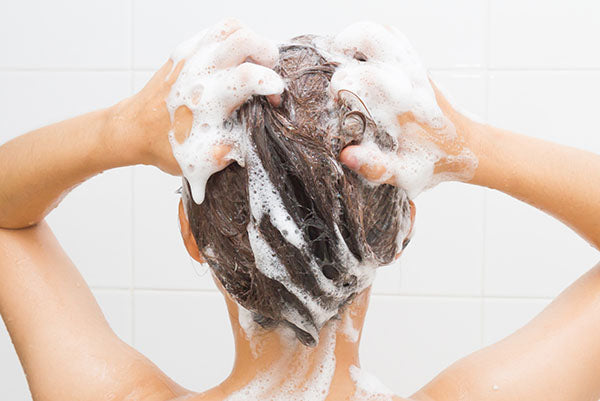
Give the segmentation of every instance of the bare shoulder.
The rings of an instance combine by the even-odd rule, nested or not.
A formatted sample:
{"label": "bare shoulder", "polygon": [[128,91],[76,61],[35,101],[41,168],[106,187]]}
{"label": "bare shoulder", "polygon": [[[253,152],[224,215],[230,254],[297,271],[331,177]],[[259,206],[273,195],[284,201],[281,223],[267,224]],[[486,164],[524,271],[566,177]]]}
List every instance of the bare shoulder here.
{"label": "bare shoulder", "polygon": [[187,393],[173,382],[150,361],[116,336],[108,324],[92,293],[75,266],[63,250],[46,223],[42,222],[29,228],[16,230],[0,229],[0,310],[26,375],[33,399],[56,400],[99,400],[109,395],[114,399],[163,400]]}
{"label": "bare shoulder", "polygon": [[486,347],[458,361],[442,372],[412,397],[418,401],[429,401],[482,400],[495,401],[526,400],[535,401],[596,400],[600,398],[600,384],[597,373],[600,368],[600,342],[591,333],[600,332],[600,310],[598,306],[600,290],[600,265],[597,265],[572,284],[538,315],[526,325],[501,341]]}

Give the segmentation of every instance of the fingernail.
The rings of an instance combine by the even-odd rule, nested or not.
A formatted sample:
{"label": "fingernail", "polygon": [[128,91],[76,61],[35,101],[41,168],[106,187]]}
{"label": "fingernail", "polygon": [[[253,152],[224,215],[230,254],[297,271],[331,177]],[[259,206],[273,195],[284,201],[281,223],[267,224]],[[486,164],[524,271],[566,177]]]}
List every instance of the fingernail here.
{"label": "fingernail", "polygon": [[275,107],[277,107],[280,105],[281,101],[281,95],[277,94],[272,94],[274,95],[268,95],[267,98],[271,104],[272,105]]}
{"label": "fingernail", "polygon": [[351,155],[346,156],[344,164],[348,167],[354,170],[356,170],[360,167],[360,163],[356,156],[351,154]]}

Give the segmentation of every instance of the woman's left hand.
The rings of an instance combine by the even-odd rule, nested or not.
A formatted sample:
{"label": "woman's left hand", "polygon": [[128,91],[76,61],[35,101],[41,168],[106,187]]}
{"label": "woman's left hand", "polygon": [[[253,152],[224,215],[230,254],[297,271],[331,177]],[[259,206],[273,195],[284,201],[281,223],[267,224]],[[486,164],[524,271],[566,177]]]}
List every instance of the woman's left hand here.
{"label": "woman's left hand", "polygon": [[[186,59],[194,56],[198,52],[202,52],[206,63],[206,69],[212,71],[193,79],[194,83],[207,84],[215,75],[225,73],[240,88],[236,91],[227,91],[217,95],[224,99],[217,99],[223,115],[227,116],[254,94],[267,95],[272,104],[277,104],[283,87],[282,79],[271,69],[278,60],[278,50],[276,45],[245,27],[238,20],[228,19],[212,26],[187,42],[182,43],[174,53],[184,53],[175,58],[181,60],[175,66],[172,59],[163,65],[140,92],[114,106],[110,115],[115,127],[111,139],[130,157],[129,164],[142,164],[153,165],[172,175],[182,175],[181,169],[174,156],[168,134],[173,131],[174,138],[180,143],[184,142],[190,132],[194,118],[192,111],[185,105],[175,110],[172,122],[166,101],[174,84],[185,67]],[[212,155],[223,168],[231,162],[225,158],[231,148],[227,145],[215,145],[212,149]],[[198,46],[190,52],[190,44]]]}
{"label": "woman's left hand", "polygon": [[122,153],[131,155],[131,164],[141,164],[154,165],[166,172],[173,175],[180,175],[181,171],[173,155],[168,137],[169,132],[173,128],[178,136],[186,136],[191,127],[193,117],[189,109],[181,109],[176,113],[174,122],[172,122],[165,101],[183,66],[184,60],[175,66],[171,59],[157,71],[143,89],[135,95],[120,102],[113,107],[110,114],[111,123],[116,127],[112,131],[112,141],[118,144]]}

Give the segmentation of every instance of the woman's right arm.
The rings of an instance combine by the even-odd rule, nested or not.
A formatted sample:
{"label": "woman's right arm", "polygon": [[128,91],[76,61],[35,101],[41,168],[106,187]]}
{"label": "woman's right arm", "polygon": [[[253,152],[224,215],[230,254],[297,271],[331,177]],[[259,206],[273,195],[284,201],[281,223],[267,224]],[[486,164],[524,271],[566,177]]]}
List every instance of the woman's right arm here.
{"label": "woman's right arm", "polygon": [[[508,401],[526,400],[537,401],[597,401],[600,397],[600,340],[600,264],[579,279],[562,293],[541,313],[524,327],[502,341],[467,356],[447,368],[410,399],[421,401],[487,400]],[[457,135],[478,159],[478,165],[469,183],[496,189],[541,209],[565,223],[600,250],[600,156],[584,151],[513,133],[471,121],[458,113],[438,93],[438,102],[445,114],[457,129]],[[368,165],[352,165],[354,169],[368,178],[377,179],[386,167],[374,161]],[[342,160],[351,159],[352,148],[348,147],[342,154]]]}
{"label": "woman's right arm", "polygon": [[456,111],[435,87],[429,87],[426,75],[406,38],[394,28],[366,22],[351,25],[333,38],[334,49],[354,58],[342,62],[331,78],[330,91],[342,103],[341,92],[347,92],[359,97],[368,115],[399,143],[397,153],[381,149],[367,135],[365,143],[346,147],[340,154],[340,161],[375,183],[386,183],[402,187],[411,197],[443,180],[458,180],[499,190],[541,209],[564,222],[600,250],[600,156],[587,152],[519,135],[474,122]]}
{"label": "woman's right arm", "polygon": [[[525,326],[505,339],[463,358],[445,370],[415,395],[414,399],[423,401],[468,400],[492,400],[597,401],[600,396],[600,343],[597,335],[600,331],[600,263],[566,289],[542,312]],[[470,121],[452,109],[442,97],[438,95],[438,101],[446,114],[460,130],[467,144],[477,157],[479,164],[470,183],[496,189],[541,209],[565,223],[600,250],[600,155],[517,134]]]}
{"label": "woman's right arm", "polygon": [[[442,179],[454,179],[499,190],[543,210],[568,225],[600,250],[600,156],[587,152],[512,133],[474,122],[454,110],[441,94],[436,91],[436,100],[447,121],[443,128],[430,126],[408,111],[384,121],[401,134],[409,133],[418,147],[425,143],[440,150],[438,161],[427,160],[414,164],[414,154],[408,154],[412,148],[402,149],[397,154],[383,151],[367,144],[347,146],[341,153],[340,159],[348,167],[374,182],[401,186],[408,190],[416,182],[409,179],[431,176],[431,180],[412,188],[412,196]],[[506,339],[463,358],[442,372],[411,398],[420,401],[521,401],[597,401],[600,397],[600,278],[600,263],[575,282],[530,323]],[[362,34],[353,28],[349,52],[361,51],[360,66],[363,70],[374,69],[379,74],[356,74],[349,79],[332,77],[332,84],[338,92],[343,89],[374,96],[387,101],[365,105],[370,108],[399,104],[405,109],[411,86],[389,83],[411,76],[413,70],[403,71],[403,65],[380,67],[386,62],[376,57],[402,45],[393,29],[364,24]],[[468,155],[468,163],[461,163],[462,155]],[[470,163],[475,155],[478,163]]]}
{"label": "woman's right arm", "polygon": [[521,135],[486,125],[471,122],[464,124],[468,145],[478,158],[479,164],[470,183],[498,190],[523,201],[548,213],[567,225],[598,249],[600,249],[600,155]]}
{"label": "woman's right arm", "polygon": [[[474,153],[478,161],[474,175],[465,182],[498,190],[514,197],[542,210],[558,219],[573,229],[595,247],[600,250],[600,155],[585,151],[514,133],[472,121],[454,110],[441,94],[436,92],[438,103],[445,115],[456,127],[457,141]],[[385,164],[374,161],[364,164],[356,164],[356,159],[351,157],[356,146],[350,146],[342,152],[341,159],[368,179],[376,180],[385,173]],[[443,159],[436,167],[436,173],[443,173],[444,164]],[[393,176],[389,181],[394,182]]]}

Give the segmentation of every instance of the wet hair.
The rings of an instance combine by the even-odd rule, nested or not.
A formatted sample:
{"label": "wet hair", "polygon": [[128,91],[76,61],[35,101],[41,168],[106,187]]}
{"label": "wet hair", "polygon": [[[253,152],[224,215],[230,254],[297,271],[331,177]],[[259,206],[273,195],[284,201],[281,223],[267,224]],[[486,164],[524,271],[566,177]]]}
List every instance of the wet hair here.
{"label": "wet hair", "polygon": [[[203,203],[198,205],[191,198],[189,185],[184,178],[183,199],[191,229],[199,249],[222,286],[237,302],[252,313],[253,320],[268,330],[282,324],[292,328],[301,342],[307,345],[315,345],[318,341],[318,334],[324,323],[307,304],[307,299],[335,317],[340,309],[371,282],[372,275],[355,274],[362,269],[370,269],[393,262],[410,224],[410,207],[404,190],[388,185],[375,185],[368,183],[339,162],[339,154],[345,146],[358,143],[368,134],[384,149],[393,149],[397,146],[387,133],[379,129],[360,100],[352,93],[340,92],[335,102],[329,92],[329,83],[337,65],[314,45],[315,37],[304,36],[295,39],[280,48],[280,63],[275,69],[287,82],[280,107],[274,107],[262,96],[254,96],[240,108],[230,123],[242,125],[248,134],[249,141],[288,214],[296,225],[305,244],[299,248],[287,241],[285,234],[275,227],[267,212],[256,222],[249,205],[249,169],[234,163],[209,178]],[[279,266],[295,287],[303,290],[303,297],[257,266],[249,233],[251,229],[268,245]]]}

